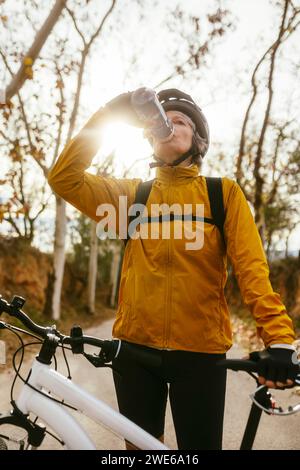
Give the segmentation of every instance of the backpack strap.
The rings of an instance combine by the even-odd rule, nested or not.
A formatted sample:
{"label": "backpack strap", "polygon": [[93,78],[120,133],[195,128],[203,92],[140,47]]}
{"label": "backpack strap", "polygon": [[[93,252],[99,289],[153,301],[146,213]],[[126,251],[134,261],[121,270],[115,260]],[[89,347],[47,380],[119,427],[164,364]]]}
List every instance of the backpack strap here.
{"label": "backpack strap", "polygon": [[[222,178],[214,177],[205,177],[208,193],[210,204],[212,219],[204,218],[204,222],[212,224],[217,226],[220,232],[225,246],[226,244],[224,234],[225,211],[224,206],[223,199],[222,182]],[[149,196],[152,188],[153,183],[155,179],[152,180],[141,182],[138,187],[136,193],[134,204],[141,204],[146,205]],[[129,217],[128,226],[136,217],[136,215],[130,215]],[[127,232],[127,238],[123,240],[125,247],[130,238]],[[149,222],[151,222],[151,218],[149,218]],[[192,220],[195,220],[194,215]],[[171,220],[173,219],[171,216]],[[161,222],[161,216],[160,219]]]}
{"label": "backpack strap", "polygon": [[205,177],[207,186],[208,193],[210,204],[212,218],[215,224],[218,228],[220,232],[225,246],[226,246],[224,232],[225,212],[223,200],[222,182],[222,178],[216,177]]}
{"label": "backpack strap", "polygon": [[[149,196],[152,188],[153,183],[155,179],[152,179],[152,180],[141,182],[138,187],[136,193],[134,204],[141,204],[146,205]],[[128,223],[128,227],[132,221],[136,218],[136,215],[130,215],[129,218]],[[124,242],[125,247],[130,238],[128,232],[127,233],[127,238],[123,240]]]}

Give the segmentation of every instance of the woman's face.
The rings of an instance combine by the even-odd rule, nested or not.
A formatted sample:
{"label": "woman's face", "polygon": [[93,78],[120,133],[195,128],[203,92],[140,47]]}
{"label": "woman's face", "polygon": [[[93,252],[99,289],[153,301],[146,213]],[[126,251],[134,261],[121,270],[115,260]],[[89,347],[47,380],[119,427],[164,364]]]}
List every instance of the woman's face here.
{"label": "woman's face", "polygon": [[[192,128],[188,121],[189,118],[182,113],[177,111],[167,111],[166,113],[168,117],[172,122],[174,127],[174,133],[172,137],[169,141],[165,142],[161,142],[154,138],[152,144],[155,155],[169,164],[176,160],[180,156],[189,150],[192,144],[193,129]],[[191,158],[187,159],[180,163],[181,166],[185,166],[190,164]]]}

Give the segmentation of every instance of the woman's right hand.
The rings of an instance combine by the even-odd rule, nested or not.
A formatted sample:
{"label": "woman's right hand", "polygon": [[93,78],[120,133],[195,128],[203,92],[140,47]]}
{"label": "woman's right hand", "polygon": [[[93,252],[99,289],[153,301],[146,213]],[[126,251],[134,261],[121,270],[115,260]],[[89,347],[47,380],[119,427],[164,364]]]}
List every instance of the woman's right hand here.
{"label": "woman's right hand", "polygon": [[104,110],[108,112],[112,119],[122,120],[128,124],[132,125],[136,127],[144,127],[144,123],[140,120],[131,103],[131,97],[133,92],[129,92],[118,95],[114,98],[105,104]]}

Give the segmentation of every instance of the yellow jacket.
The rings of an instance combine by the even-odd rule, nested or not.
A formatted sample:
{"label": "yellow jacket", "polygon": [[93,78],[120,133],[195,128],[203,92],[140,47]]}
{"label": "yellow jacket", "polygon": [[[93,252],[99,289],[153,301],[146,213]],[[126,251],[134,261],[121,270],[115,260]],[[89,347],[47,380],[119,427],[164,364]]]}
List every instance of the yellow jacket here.
{"label": "yellow jacket", "polygon": [[[274,292],[269,280],[269,270],[262,244],[252,215],[243,193],[236,182],[226,177],[222,179],[224,205],[226,213],[224,229],[227,249],[225,253],[218,227],[204,223],[204,244],[201,250],[184,250],[185,239],[150,239],[137,238],[128,242],[124,256],[120,285],[118,307],[112,333],[114,337],[153,347],[212,353],[224,353],[232,346],[232,335],[229,312],[224,293],[224,287],[227,279],[226,258],[230,259],[237,278],[243,299],[255,318],[258,332],[266,347],[280,343],[291,344],[295,339],[293,326],[278,293]],[[94,114],[84,127],[65,147],[51,171],[48,180],[54,191],[78,209],[96,221],[101,219],[96,213],[97,205],[110,202],[118,210],[119,195],[128,196],[128,208],[134,201],[136,189],[141,180],[95,176],[85,171],[90,165],[100,145],[99,132],[105,118],[101,110]],[[204,203],[204,217],[211,217],[209,201],[204,177],[198,174],[197,165],[189,167],[160,167],[156,169],[156,177],[147,205],[149,212],[151,203],[181,204]]]}

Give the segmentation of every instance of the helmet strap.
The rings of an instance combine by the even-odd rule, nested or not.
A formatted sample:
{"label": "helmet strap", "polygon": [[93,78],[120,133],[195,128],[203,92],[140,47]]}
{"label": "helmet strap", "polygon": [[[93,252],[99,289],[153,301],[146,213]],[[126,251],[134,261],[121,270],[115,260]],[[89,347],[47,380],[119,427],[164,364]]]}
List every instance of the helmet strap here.
{"label": "helmet strap", "polygon": [[157,161],[155,162],[151,162],[149,165],[150,169],[151,168],[159,166],[172,166],[170,167],[177,166],[177,165],[191,156],[193,157],[199,154],[199,152],[198,145],[196,140],[195,133],[193,133],[192,142],[192,144],[189,150],[182,155],[178,157],[175,161],[171,163],[167,163],[160,158],[153,154],[153,158]]}

